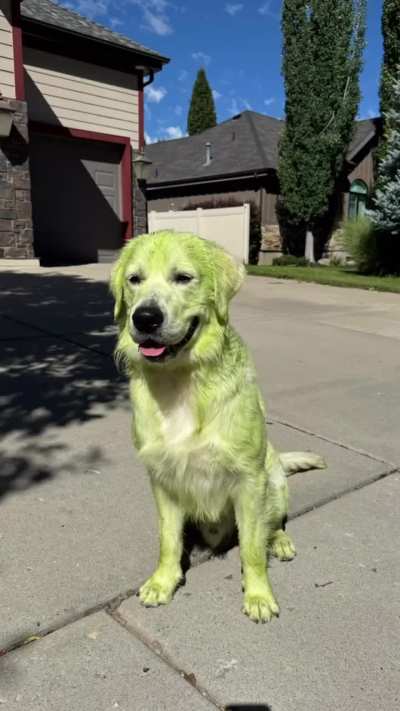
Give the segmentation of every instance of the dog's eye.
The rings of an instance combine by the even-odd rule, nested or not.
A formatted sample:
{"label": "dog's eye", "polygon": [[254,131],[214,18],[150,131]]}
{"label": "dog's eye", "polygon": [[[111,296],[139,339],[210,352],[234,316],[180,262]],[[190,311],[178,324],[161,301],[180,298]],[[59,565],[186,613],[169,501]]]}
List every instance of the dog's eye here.
{"label": "dog's eye", "polygon": [[173,281],[178,284],[185,284],[190,283],[193,279],[194,277],[188,274],[184,273],[175,273],[173,277]]}
{"label": "dog's eye", "polygon": [[142,278],[140,275],[136,274],[133,274],[128,277],[128,281],[133,285],[137,285],[141,283],[142,282]]}

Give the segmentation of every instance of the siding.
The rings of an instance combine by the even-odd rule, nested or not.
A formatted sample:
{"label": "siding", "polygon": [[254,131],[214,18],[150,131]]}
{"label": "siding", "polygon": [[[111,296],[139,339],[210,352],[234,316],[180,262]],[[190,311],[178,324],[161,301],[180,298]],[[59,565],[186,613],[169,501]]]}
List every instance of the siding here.
{"label": "siding", "polygon": [[4,0],[0,0],[0,90],[5,98],[15,99],[15,93],[14,57],[13,49],[13,41],[12,28],[9,21],[9,2]]}
{"label": "siding", "polygon": [[369,190],[373,189],[374,181],[374,168],[373,155],[370,151],[363,159],[355,168],[349,175],[348,178],[350,185],[354,180],[359,179],[364,181],[367,185]]}
{"label": "siding", "polygon": [[106,67],[102,67],[34,49],[26,48],[24,52],[24,61],[26,73],[25,79],[29,116],[31,120],[102,133],[129,137],[135,149],[138,145],[138,130],[139,116],[137,82],[136,75],[123,73]]}

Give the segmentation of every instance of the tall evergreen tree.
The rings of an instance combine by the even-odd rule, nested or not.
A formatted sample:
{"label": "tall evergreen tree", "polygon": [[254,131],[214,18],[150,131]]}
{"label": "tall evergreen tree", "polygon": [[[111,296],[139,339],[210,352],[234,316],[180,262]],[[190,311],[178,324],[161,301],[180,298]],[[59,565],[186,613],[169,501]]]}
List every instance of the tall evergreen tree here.
{"label": "tall evergreen tree", "polygon": [[380,110],[383,121],[383,136],[376,154],[376,164],[383,160],[387,149],[387,139],[389,131],[388,118],[390,110],[392,106],[392,91],[393,83],[396,77],[397,68],[400,64],[400,0],[383,0],[382,23],[383,47],[383,57],[380,88]]}
{"label": "tall evergreen tree", "polygon": [[400,64],[400,0],[383,0],[382,24],[383,44],[383,60],[381,76],[380,95],[380,106],[382,115],[387,114],[391,108],[391,102],[393,82],[396,78],[398,67]]}
{"label": "tall evergreen tree", "polygon": [[188,116],[187,129],[189,135],[197,134],[216,125],[216,114],[214,100],[210,86],[207,79],[206,74],[204,69],[199,69],[193,88],[191,100]]}
{"label": "tall evergreen tree", "polygon": [[303,225],[307,233],[308,257],[314,261],[313,235],[318,223],[328,211],[338,178],[342,170],[346,151],[352,137],[354,122],[359,102],[359,76],[364,45],[366,0],[284,0],[282,23],[284,41],[283,66],[286,94],[286,124],[280,147],[279,173],[283,210],[288,220]]}
{"label": "tall evergreen tree", "polygon": [[379,186],[374,199],[374,209],[368,213],[380,233],[387,233],[396,239],[400,246],[400,65],[397,69],[397,78],[393,79],[390,88],[390,101],[391,107],[384,116],[389,127],[385,155],[379,167]]}

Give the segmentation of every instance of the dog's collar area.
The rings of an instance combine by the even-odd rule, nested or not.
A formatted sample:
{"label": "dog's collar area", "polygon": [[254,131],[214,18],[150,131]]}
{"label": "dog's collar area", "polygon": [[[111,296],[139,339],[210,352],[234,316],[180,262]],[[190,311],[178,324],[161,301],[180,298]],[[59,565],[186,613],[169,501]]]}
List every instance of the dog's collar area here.
{"label": "dog's collar area", "polygon": [[138,350],[146,360],[153,362],[163,362],[169,357],[175,357],[184,346],[187,345],[192,338],[199,324],[199,319],[196,315],[192,320],[191,324],[184,338],[179,342],[177,344],[165,345],[154,340],[149,339],[138,345]]}

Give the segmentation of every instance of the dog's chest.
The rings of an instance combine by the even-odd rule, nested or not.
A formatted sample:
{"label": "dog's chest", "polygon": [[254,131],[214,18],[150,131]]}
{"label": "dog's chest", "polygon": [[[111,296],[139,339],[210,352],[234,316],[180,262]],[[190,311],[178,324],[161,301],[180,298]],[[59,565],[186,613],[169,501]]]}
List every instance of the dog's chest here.
{"label": "dog's chest", "polygon": [[227,500],[232,481],[223,464],[218,436],[213,436],[212,432],[198,431],[195,396],[191,389],[182,387],[178,389],[171,387],[171,392],[166,386],[157,401],[157,423],[154,429],[148,431],[140,451],[142,457],[154,477],[168,490],[181,501],[187,512],[197,518],[217,519]]}

